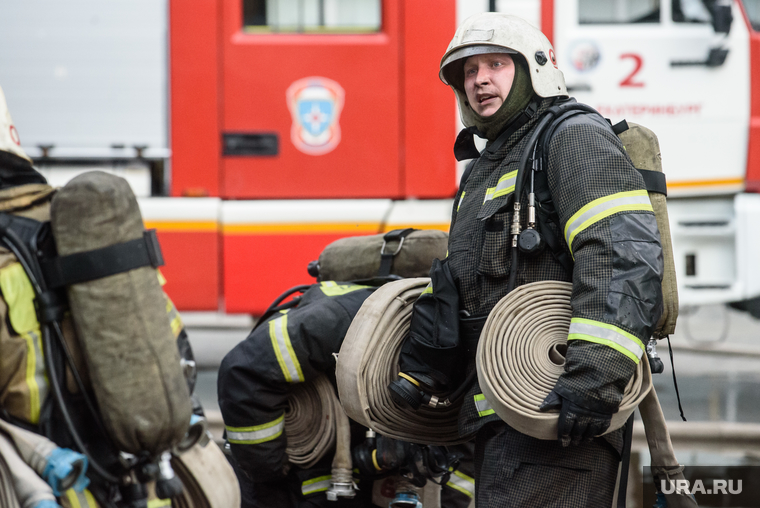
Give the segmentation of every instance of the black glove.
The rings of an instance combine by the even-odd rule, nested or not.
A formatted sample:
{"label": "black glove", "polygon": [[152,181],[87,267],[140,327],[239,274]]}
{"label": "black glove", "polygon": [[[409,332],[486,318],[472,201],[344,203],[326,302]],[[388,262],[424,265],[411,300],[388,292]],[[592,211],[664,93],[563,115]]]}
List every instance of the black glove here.
{"label": "black glove", "polygon": [[571,401],[552,390],[543,402],[539,409],[542,413],[554,410],[560,410],[558,425],[558,439],[563,448],[572,444],[577,445],[582,441],[591,441],[595,437],[604,433],[609,427],[612,415],[607,413],[589,410]]}

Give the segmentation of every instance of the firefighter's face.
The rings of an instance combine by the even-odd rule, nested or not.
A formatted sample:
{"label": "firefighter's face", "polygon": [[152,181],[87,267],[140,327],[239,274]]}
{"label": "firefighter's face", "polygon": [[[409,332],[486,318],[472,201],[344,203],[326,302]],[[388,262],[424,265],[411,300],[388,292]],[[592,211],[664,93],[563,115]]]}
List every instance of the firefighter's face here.
{"label": "firefighter's face", "polygon": [[464,86],[468,101],[472,109],[481,116],[487,117],[493,114],[500,108],[510,91],[515,76],[515,65],[511,56],[503,53],[490,53],[469,57],[464,63]]}

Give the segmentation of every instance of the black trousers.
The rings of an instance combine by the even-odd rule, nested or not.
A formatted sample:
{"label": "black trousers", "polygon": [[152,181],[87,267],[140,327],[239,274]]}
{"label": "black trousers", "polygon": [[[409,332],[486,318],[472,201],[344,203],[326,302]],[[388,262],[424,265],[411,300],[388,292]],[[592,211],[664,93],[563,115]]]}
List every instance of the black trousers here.
{"label": "black trousers", "polygon": [[539,440],[518,432],[502,422],[494,422],[484,426],[478,433],[475,440],[475,466],[476,508],[513,508],[606,508],[611,507],[614,493],[620,457],[616,450],[604,439],[597,438],[591,442],[564,448],[555,440]]}

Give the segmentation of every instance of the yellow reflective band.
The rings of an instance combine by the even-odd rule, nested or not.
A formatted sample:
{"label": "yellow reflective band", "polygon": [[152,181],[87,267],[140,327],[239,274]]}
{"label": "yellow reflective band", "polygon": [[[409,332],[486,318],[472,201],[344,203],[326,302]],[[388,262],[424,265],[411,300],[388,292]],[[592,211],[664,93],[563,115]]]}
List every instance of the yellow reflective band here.
{"label": "yellow reflective band", "polygon": [[331,475],[327,475],[308,480],[302,483],[302,494],[306,495],[314,493],[326,491],[330,488],[332,479]]}
{"label": "yellow reflective band", "polygon": [[258,426],[242,427],[229,427],[225,426],[227,433],[227,438],[230,443],[239,444],[258,444],[274,440],[280,436],[284,429],[284,412],[283,415],[275,420]]}
{"label": "yellow reflective band", "polygon": [[90,491],[86,489],[79,493],[78,493],[72,488],[65,491],[65,495],[71,507],[72,508],[98,508],[98,505]]}
{"label": "yellow reflective band", "polygon": [[408,375],[404,373],[400,372],[398,375],[403,378],[409,381],[413,384],[418,387],[420,386],[420,383],[415,379]]}
{"label": "yellow reflective band", "polygon": [[457,206],[457,211],[459,211],[459,209],[461,206],[463,200],[465,196],[466,192],[462,192],[460,199]]}
{"label": "yellow reflective band", "polygon": [[72,508],[82,508],[77,495],[77,494],[72,487],[65,492],[67,500],[68,500]]}
{"label": "yellow reflective band", "polygon": [[582,340],[605,345],[614,349],[625,355],[638,364],[645,350],[645,347],[641,340],[628,332],[617,327],[609,324],[582,318],[572,318],[568,336],[568,341],[573,340]]}
{"label": "yellow reflective band", "polygon": [[14,262],[0,270],[0,288],[8,308],[8,314],[11,325],[18,335],[39,329],[34,303],[35,295],[31,284],[20,263]]}
{"label": "yellow reflective band", "polygon": [[320,283],[320,288],[325,295],[330,297],[343,295],[351,292],[369,287],[369,286],[350,284],[346,284],[340,285],[333,281],[326,281]]}
{"label": "yellow reflective band", "polygon": [[303,382],[304,378],[300,364],[293,349],[292,344],[287,329],[287,314],[283,314],[282,316],[269,322],[269,332],[275,354],[287,382],[292,383]]}
{"label": "yellow reflective band", "polygon": [[449,482],[445,484],[448,487],[458,491],[466,495],[471,498],[474,497],[474,479],[458,471],[454,471],[450,478]]}
{"label": "yellow reflective band", "polygon": [[484,199],[484,203],[501,196],[510,194],[514,192],[517,173],[517,170],[504,174],[506,175],[501,176],[495,187],[489,188],[486,191]]}
{"label": "yellow reflective band", "polygon": [[21,337],[25,340],[27,347],[25,379],[29,392],[29,398],[30,410],[29,419],[30,423],[36,424],[39,422],[41,405],[47,395],[48,387],[40,334],[37,332],[26,332]]}
{"label": "yellow reflective band", "polygon": [[427,294],[431,294],[433,293],[433,289],[432,282],[428,284],[421,294],[422,295]]}
{"label": "yellow reflective band", "polygon": [[179,315],[178,315],[173,318],[171,322],[171,327],[173,334],[175,338],[179,335],[183,327],[183,325],[181,319]]}
{"label": "yellow reflective band", "polygon": [[633,191],[622,192],[599,198],[585,205],[568,220],[564,230],[564,236],[569,249],[573,256],[572,242],[577,235],[597,222],[616,213],[626,211],[653,211],[646,189]]}
{"label": "yellow reflective band", "polygon": [[171,507],[171,499],[154,499],[148,501],[147,508],[156,508]]}
{"label": "yellow reflective band", "polygon": [[157,274],[160,285],[163,286],[165,285],[167,281],[159,269],[157,269]]}
{"label": "yellow reflective band", "polygon": [[490,404],[485,398],[484,394],[478,394],[474,396],[475,406],[479,416],[484,417],[495,413]]}

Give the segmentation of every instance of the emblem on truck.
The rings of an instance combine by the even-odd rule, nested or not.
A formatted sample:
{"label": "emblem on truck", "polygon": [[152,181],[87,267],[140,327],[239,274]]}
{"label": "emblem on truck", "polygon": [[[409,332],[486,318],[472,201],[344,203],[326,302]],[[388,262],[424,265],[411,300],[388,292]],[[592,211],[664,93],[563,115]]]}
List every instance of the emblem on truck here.
{"label": "emblem on truck", "polygon": [[339,118],[343,106],[345,93],[342,87],[335,81],[322,77],[307,77],[294,82],[286,91],[287,103],[293,119],[291,131],[291,140],[297,149],[304,153],[311,155],[322,155],[330,152],[339,144],[341,137]]}
{"label": "emblem on truck", "polygon": [[574,68],[580,72],[587,72],[593,70],[598,64],[601,58],[601,52],[595,43],[590,41],[577,41],[571,45],[570,53],[570,59]]}

